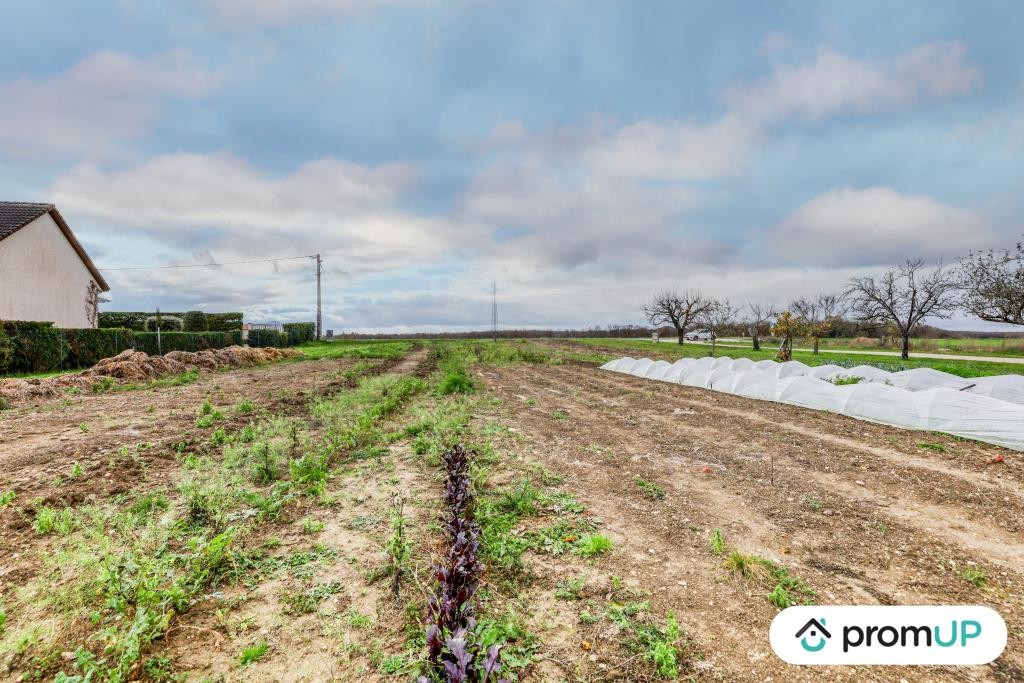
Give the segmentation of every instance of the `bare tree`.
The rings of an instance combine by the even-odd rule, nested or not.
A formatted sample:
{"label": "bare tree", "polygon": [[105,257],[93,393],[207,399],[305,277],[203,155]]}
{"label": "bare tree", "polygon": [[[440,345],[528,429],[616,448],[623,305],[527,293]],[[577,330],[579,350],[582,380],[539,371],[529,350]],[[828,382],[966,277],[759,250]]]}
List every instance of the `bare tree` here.
{"label": "bare tree", "polygon": [[845,294],[850,298],[852,312],[863,320],[887,320],[895,325],[902,339],[901,359],[909,358],[909,339],[918,324],[926,317],[948,318],[956,306],[957,285],[955,274],[944,268],[940,262],[934,268],[926,269],[923,259],[905,261],[899,265],[890,267],[877,278],[871,276],[851,278]]}
{"label": "bare tree", "polygon": [[684,344],[684,336],[692,324],[704,316],[714,302],[703,296],[699,290],[687,290],[681,294],[675,290],[668,289],[658,292],[644,307],[644,313],[648,321],[653,325],[672,325],[677,332],[679,345]]}
{"label": "bare tree", "polygon": [[710,305],[707,309],[700,317],[701,322],[708,327],[712,335],[712,345],[711,356],[715,355],[717,337],[720,330],[724,327],[732,323],[738,313],[739,309],[731,305],[729,299],[722,299],[720,300],[711,300]]}
{"label": "bare tree", "polygon": [[814,299],[800,298],[790,302],[789,307],[813,342],[812,353],[819,354],[820,339],[829,333],[835,323],[846,312],[846,299],[843,293],[828,293],[819,295]]}
{"label": "bare tree", "polygon": [[760,328],[770,323],[774,319],[777,314],[772,304],[768,304],[757,302],[747,302],[746,307],[749,312],[749,322],[752,339],[752,346],[753,350],[760,350]]}
{"label": "bare tree", "polygon": [[1024,325],[1024,244],[1017,243],[1015,252],[1009,249],[972,253],[960,260],[957,270],[958,284],[962,291],[962,305],[968,312],[985,321]]}

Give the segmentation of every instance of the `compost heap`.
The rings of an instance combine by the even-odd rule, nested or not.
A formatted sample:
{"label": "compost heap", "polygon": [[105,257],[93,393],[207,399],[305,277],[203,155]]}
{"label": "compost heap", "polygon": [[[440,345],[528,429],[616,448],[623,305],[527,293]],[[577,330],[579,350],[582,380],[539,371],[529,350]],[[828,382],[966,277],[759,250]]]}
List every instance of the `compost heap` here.
{"label": "compost heap", "polygon": [[237,368],[263,364],[297,356],[299,352],[292,349],[258,348],[232,346],[225,348],[195,352],[173,351],[163,355],[151,356],[144,352],[128,349],[113,357],[101,360],[95,366],[76,374],[62,375],[46,378],[20,379],[16,378],[0,379],[0,397],[12,402],[42,398],[53,398],[72,388],[88,391],[100,383],[108,383],[111,379],[127,382],[146,381],[179,374],[192,369],[215,370],[222,368]]}

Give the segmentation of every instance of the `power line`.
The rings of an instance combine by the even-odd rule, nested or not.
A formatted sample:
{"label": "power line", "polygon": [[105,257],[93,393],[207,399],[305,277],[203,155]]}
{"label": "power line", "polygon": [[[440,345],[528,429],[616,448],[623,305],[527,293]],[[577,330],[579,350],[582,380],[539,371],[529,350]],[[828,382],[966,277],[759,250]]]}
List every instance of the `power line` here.
{"label": "power line", "polygon": [[284,257],[277,258],[261,259],[215,263],[187,264],[160,266],[127,267],[115,268],[100,268],[99,270],[106,272],[136,270],[150,270],[167,269],[190,268],[233,265],[257,263],[264,263],[282,261],[317,258],[318,255],[308,255],[304,256]]}

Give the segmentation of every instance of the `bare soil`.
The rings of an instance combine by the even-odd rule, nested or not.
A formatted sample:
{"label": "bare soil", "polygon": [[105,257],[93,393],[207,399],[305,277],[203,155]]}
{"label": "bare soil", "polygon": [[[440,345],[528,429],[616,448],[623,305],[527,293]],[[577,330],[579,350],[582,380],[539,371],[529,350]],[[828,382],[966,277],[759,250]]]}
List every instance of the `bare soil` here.
{"label": "bare soil", "polygon": [[[494,445],[504,464],[495,467],[489,488],[514,482],[526,468],[538,466],[565,477],[561,488],[575,494],[615,543],[612,553],[592,560],[527,553],[530,580],[513,596],[496,583],[488,586],[503,603],[519,606],[541,646],[525,680],[647,680],[651,668],[622,648],[623,633],[606,620],[586,624],[582,613],[609,598],[613,578],[648,600],[657,619],[674,610],[685,632],[683,678],[729,681],[1024,681],[1024,479],[1018,453],[940,435],[891,429],[838,416],[608,373],[588,364],[518,365],[473,369],[488,396],[473,420],[504,425]],[[408,616],[381,583],[368,583],[367,576],[384,561],[385,511],[393,494],[403,491],[413,536],[423,547],[416,573],[426,576],[440,493],[439,473],[402,442],[392,445],[388,457],[362,463],[331,481],[332,506],[302,507],[269,529],[282,552],[323,544],[338,555],[310,576],[287,572],[257,585],[228,587],[186,614],[156,647],[194,680],[313,681],[407,679],[382,673],[376,654],[402,650]],[[31,531],[32,510],[39,505],[77,505],[168,485],[181,467],[171,446],[190,437],[198,405],[207,397],[239,426],[249,419],[230,410],[245,397],[269,415],[307,415],[310,398],[349,389],[352,360],[322,360],[211,373],[186,386],[82,396],[24,406],[0,414],[0,491],[15,490],[17,503],[0,509],[0,599],[38,577],[41,556],[55,540]],[[812,587],[820,604],[985,604],[998,610],[1011,632],[1004,655],[991,666],[969,668],[793,668],[776,659],[767,641],[768,626],[778,610],[767,601],[765,587],[732,574],[708,545],[713,529],[721,529],[728,547],[774,560]],[[316,614],[290,613],[284,599],[312,581],[343,586]],[[423,376],[432,368],[430,355],[420,350],[401,362],[380,364],[374,371]],[[271,655],[239,673],[238,651],[259,640],[271,644]],[[583,600],[567,601],[553,597],[559,581],[584,576]],[[635,482],[636,476],[665,488],[664,499],[650,500]],[[314,537],[303,533],[296,521],[305,516],[326,526]],[[0,664],[0,679],[16,680],[20,673],[13,658]],[[986,585],[979,588],[962,577],[968,567],[986,572]],[[136,459],[110,459],[108,454],[126,446],[139,452]],[[404,589],[412,599],[428,590],[418,582]],[[73,463],[84,464],[85,476],[67,479]],[[354,626],[354,615],[370,616],[370,626]]]}
{"label": "bare soil", "polygon": [[[673,609],[709,660],[701,672],[731,680],[1024,680],[1024,499],[1018,453],[943,436],[898,430],[804,409],[603,372],[589,365],[496,367],[482,373],[492,391],[509,404],[508,420],[528,437],[536,459],[567,476],[583,502],[603,521],[619,547],[611,564],[650,591],[658,613]],[[990,667],[963,669],[874,669],[796,670],[774,658],[767,641],[768,627],[777,610],[765,600],[764,590],[729,574],[709,546],[710,533],[720,527],[729,546],[775,560],[809,583],[821,604],[987,604],[1003,614],[1011,633],[1005,654]],[[665,487],[667,495],[660,501],[648,501],[633,480],[637,476]],[[960,576],[967,567],[984,568],[990,579],[983,591]],[[944,453],[917,446],[921,442],[940,445]],[[1003,464],[987,465],[997,453],[1006,456]]]}

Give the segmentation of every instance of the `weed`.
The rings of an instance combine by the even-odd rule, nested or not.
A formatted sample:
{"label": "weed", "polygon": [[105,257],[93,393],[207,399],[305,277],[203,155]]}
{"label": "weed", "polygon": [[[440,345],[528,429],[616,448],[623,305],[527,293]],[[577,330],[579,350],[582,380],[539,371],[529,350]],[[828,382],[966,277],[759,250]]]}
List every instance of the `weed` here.
{"label": "weed", "polygon": [[863,379],[861,376],[845,376],[839,375],[828,381],[838,386],[847,385],[852,385],[860,383]]}
{"label": "weed", "polygon": [[585,577],[577,577],[558,582],[554,596],[559,599],[568,600],[578,600],[582,598],[582,591],[585,581]]}
{"label": "weed", "polygon": [[439,395],[444,396],[454,394],[469,394],[476,390],[471,378],[466,374],[465,370],[448,370],[439,383],[437,391]]}
{"label": "weed", "polygon": [[337,582],[328,582],[319,584],[313,588],[303,591],[286,595],[284,600],[288,612],[301,614],[306,613],[313,613],[318,610],[320,602],[330,596],[342,592],[341,584]]}
{"label": "weed", "polygon": [[377,663],[378,670],[382,673],[390,675],[396,675],[411,668],[412,664],[406,656],[400,654],[387,656],[377,655]]}
{"label": "weed", "polygon": [[528,479],[524,479],[515,489],[503,493],[496,503],[497,509],[503,512],[513,513],[522,516],[532,516],[540,513],[539,503],[544,495],[537,488],[532,485]]}
{"label": "weed", "polygon": [[49,507],[43,507],[37,510],[33,526],[37,534],[43,535],[51,533],[56,533],[60,535],[66,535],[71,533],[78,524],[74,512],[71,508],[64,508],[59,511]]}
{"label": "weed", "polygon": [[681,635],[680,627],[673,612],[670,611],[667,616],[666,627],[663,632],[656,631],[648,636],[646,644],[646,658],[653,662],[660,676],[667,679],[676,679],[679,674],[678,663],[679,653],[676,647]]}
{"label": "weed", "polygon": [[160,493],[147,493],[142,496],[128,509],[128,513],[137,519],[140,524],[149,518],[155,513],[164,511],[168,509],[170,504],[166,496]]}
{"label": "weed", "polygon": [[768,601],[780,609],[785,609],[793,605],[792,597],[786,588],[781,584],[777,584],[773,590],[768,595]]}
{"label": "weed", "polygon": [[219,427],[210,435],[210,443],[214,445],[222,445],[228,442],[229,438],[224,428]]}
{"label": "weed", "polygon": [[404,500],[400,495],[396,495],[391,502],[390,514],[391,520],[391,531],[384,549],[388,559],[388,573],[391,578],[391,590],[394,597],[398,599],[402,577],[408,573],[412,550],[411,542],[407,538],[405,533]]}
{"label": "weed", "polygon": [[961,572],[961,577],[968,582],[978,588],[986,588],[988,577],[987,572],[980,568],[968,567]]}
{"label": "weed", "polygon": [[11,490],[0,492],[0,508],[6,507],[9,504],[14,501],[16,497],[16,493]]}
{"label": "weed", "polygon": [[943,444],[927,442],[918,442],[916,447],[936,452],[945,453],[947,449]]}
{"label": "weed", "polygon": [[269,652],[269,646],[265,641],[261,641],[253,645],[245,647],[241,652],[240,657],[240,662],[241,666],[245,667],[262,658]]}
{"label": "weed", "polygon": [[245,399],[238,403],[235,409],[237,413],[250,413],[255,411],[257,406],[254,402],[248,399]]}
{"label": "weed", "polygon": [[581,622],[589,625],[594,624],[600,621],[601,617],[595,615],[586,610],[581,613],[580,618]]}
{"label": "weed", "polygon": [[752,578],[756,575],[763,569],[763,565],[758,557],[753,555],[749,555],[733,550],[726,559],[726,566],[729,570],[739,574],[745,578]]}
{"label": "weed", "polygon": [[325,522],[311,519],[307,517],[302,520],[302,529],[304,534],[313,534],[322,532],[325,527]]}
{"label": "weed", "polygon": [[0,605],[0,636],[4,633],[6,625],[7,614],[4,608]]}
{"label": "weed", "polygon": [[90,429],[89,425],[86,423],[81,423],[79,426],[79,431],[82,433],[87,433],[91,430]]}
{"label": "weed", "polygon": [[556,410],[551,413],[551,416],[553,419],[563,421],[568,419],[569,415],[563,411],[559,410]]}
{"label": "weed", "polygon": [[720,528],[716,528],[712,534],[710,544],[712,553],[719,556],[723,555],[725,551],[725,543],[722,532]]}
{"label": "weed", "polygon": [[640,488],[645,498],[654,501],[663,499],[665,496],[665,489],[661,486],[655,483],[646,480],[639,476],[634,477],[634,483]]}
{"label": "weed", "polygon": [[801,495],[800,499],[802,504],[812,511],[817,512],[822,509],[822,503],[813,497],[805,494],[806,495]]}
{"label": "weed", "polygon": [[350,609],[347,616],[347,620],[350,626],[357,629],[362,629],[366,628],[370,625],[371,621],[370,617],[362,614],[353,609]]}
{"label": "weed", "polygon": [[252,449],[256,463],[253,470],[253,480],[259,484],[268,484],[278,480],[278,466],[275,454],[270,445],[266,443],[260,443]]}
{"label": "weed", "polygon": [[732,551],[726,561],[726,567],[745,578],[772,588],[766,596],[770,603],[781,609],[797,604],[813,604],[812,598],[817,594],[804,581],[791,575],[786,568],[770,560],[754,555],[747,555],[737,551]]}
{"label": "weed", "polygon": [[607,536],[601,534],[593,533],[582,538],[577,545],[574,552],[584,557],[593,557],[607,552],[611,550],[613,546],[612,540]]}
{"label": "weed", "polygon": [[69,473],[70,478],[77,478],[83,475],[83,469],[81,465],[77,462],[73,464],[73,465]]}
{"label": "weed", "polygon": [[145,672],[151,680],[159,682],[168,682],[174,680],[172,668],[172,661],[169,657],[163,656],[152,656],[146,660],[143,668]]}

